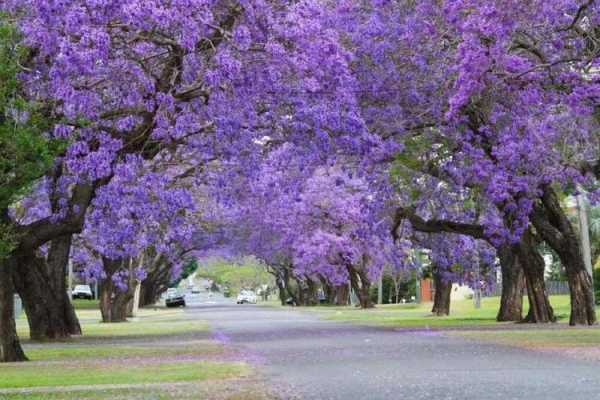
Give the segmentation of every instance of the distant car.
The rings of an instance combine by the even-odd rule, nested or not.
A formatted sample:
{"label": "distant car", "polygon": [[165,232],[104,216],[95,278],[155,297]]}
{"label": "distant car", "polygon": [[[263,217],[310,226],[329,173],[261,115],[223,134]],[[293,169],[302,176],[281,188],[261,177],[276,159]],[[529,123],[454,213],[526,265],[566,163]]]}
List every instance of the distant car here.
{"label": "distant car", "polygon": [[201,292],[200,288],[194,286],[191,290],[191,293],[194,294],[200,294]]}
{"label": "distant car", "polygon": [[88,285],[76,285],[73,291],[72,292],[72,298],[75,299],[81,299],[92,300],[93,298],[93,293],[90,286]]}
{"label": "distant car", "polygon": [[185,296],[176,290],[173,292],[167,293],[167,297],[165,301],[166,306],[169,307],[186,307]]}
{"label": "distant car", "polygon": [[237,298],[237,304],[256,304],[257,302],[257,297],[255,292],[247,290],[242,290],[244,291],[241,291]]}

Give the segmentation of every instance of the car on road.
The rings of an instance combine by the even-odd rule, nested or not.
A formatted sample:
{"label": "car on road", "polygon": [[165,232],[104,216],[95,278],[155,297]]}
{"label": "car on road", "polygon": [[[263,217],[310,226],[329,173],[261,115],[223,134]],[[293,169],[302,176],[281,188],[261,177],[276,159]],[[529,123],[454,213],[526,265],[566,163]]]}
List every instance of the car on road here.
{"label": "car on road", "polygon": [[192,286],[191,293],[194,294],[200,294],[201,292],[200,288],[195,286],[193,288]]}
{"label": "car on road", "polygon": [[242,290],[239,294],[237,298],[237,304],[256,304],[257,302],[257,297],[255,292],[248,290]]}
{"label": "car on road", "polygon": [[72,292],[72,298],[75,299],[81,299],[92,300],[93,298],[93,293],[90,286],[88,285],[76,285],[73,291]]}
{"label": "car on road", "polygon": [[165,302],[166,307],[184,307],[186,306],[185,295],[175,290],[174,292],[172,291],[167,293],[167,296]]}

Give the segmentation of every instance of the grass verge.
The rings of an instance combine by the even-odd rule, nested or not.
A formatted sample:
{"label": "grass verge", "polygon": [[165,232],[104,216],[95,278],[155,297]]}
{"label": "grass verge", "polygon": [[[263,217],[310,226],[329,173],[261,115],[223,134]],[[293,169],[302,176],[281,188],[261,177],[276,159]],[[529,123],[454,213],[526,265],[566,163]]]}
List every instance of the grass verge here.
{"label": "grass verge", "polygon": [[[499,305],[499,297],[482,298],[481,308],[475,309],[472,300],[453,301],[451,305],[451,315],[446,317],[438,317],[431,314],[432,303],[414,304],[380,305],[374,309],[364,310],[353,307],[317,307],[308,309],[320,314],[324,319],[403,328],[421,328],[425,329],[432,328],[456,328],[485,327],[499,324],[495,320]],[[569,296],[552,296],[550,299],[559,320],[567,320],[569,312]],[[529,307],[525,298],[524,311]]]}
{"label": "grass verge", "polygon": [[88,308],[86,303],[82,306],[77,302],[76,307],[84,335],[59,342],[34,343],[26,339],[29,334],[26,318],[22,315],[17,322],[18,331],[23,341],[23,347],[31,362],[0,365],[0,399],[14,400],[113,399],[186,399],[197,398],[234,400],[239,399],[269,399],[267,391],[259,382],[255,382],[250,367],[219,343],[211,340],[208,323],[196,319],[179,309],[146,309],[129,322],[114,324],[101,324],[99,311]]}
{"label": "grass verge", "polygon": [[0,375],[2,379],[0,383],[0,388],[14,388],[49,387],[65,387],[79,385],[107,385],[154,383],[192,381],[200,381],[210,379],[220,379],[239,376],[247,371],[247,367],[239,363],[223,363],[203,361],[171,362],[146,363],[143,359],[135,363],[106,365],[106,363],[87,362],[74,364],[51,364],[28,363],[17,367],[9,365],[0,366]]}

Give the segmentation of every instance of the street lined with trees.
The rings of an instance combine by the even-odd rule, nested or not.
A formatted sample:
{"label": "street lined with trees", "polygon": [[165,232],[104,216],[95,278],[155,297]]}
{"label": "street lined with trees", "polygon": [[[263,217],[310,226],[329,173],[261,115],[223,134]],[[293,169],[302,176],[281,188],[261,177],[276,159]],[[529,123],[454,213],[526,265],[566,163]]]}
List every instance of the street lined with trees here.
{"label": "street lined with trees", "polygon": [[[599,241],[600,163],[600,3],[593,0],[500,1],[266,0],[101,0],[7,0],[0,3],[0,362],[27,361],[15,324],[14,294],[22,299],[31,341],[49,343],[87,334],[69,297],[69,269],[83,282],[97,284],[101,319],[105,324],[126,322],[138,307],[154,305],[168,288],[197,271],[236,290],[270,281],[283,306],[348,305],[352,300],[365,310],[376,306],[378,281],[394,302],[420,295],[414,283],[427,276],[434,282],[433,317],[452,315],[451,293],[455,285],[468,286],[476,295],[501,285],[496,321],[551,325],[564,316],[553,307],[546,285],[548,266],[544,257],[552,256],[569,287],[569,326],[597,325]],[[230,272],[236,260],[250,260],[253,267]],[[220,260],[227,266],[202,268],[202,260]],[[576,198],[578,219],[568,205]]]}

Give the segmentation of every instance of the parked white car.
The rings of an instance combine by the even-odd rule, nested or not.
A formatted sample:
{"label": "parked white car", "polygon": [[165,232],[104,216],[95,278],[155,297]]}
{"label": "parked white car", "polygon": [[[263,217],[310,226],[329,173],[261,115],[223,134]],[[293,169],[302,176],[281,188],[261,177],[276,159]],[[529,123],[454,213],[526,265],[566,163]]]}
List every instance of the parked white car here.
{"label": "parked white car", "polygon": [[72,292],[72,298],[75,299],[81,299],[92,300],[93,298],[93,293],[90,286],[88,285],[76,285],[73,291]]}
{"label": "parked white car", "polygon": [[237,297],[237,304],[256,304],[257,302],[257,297],[255,292],[247,290],[242,290]]}

